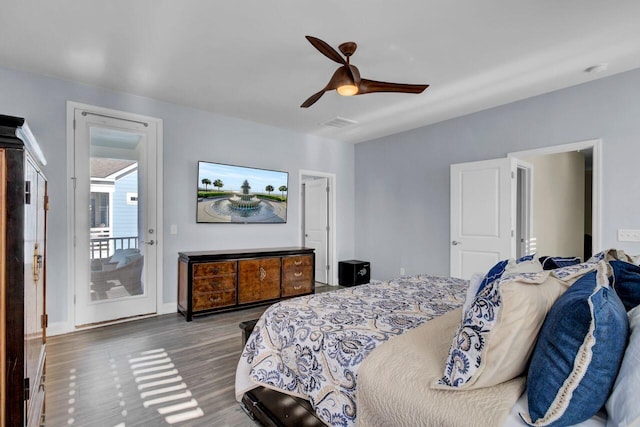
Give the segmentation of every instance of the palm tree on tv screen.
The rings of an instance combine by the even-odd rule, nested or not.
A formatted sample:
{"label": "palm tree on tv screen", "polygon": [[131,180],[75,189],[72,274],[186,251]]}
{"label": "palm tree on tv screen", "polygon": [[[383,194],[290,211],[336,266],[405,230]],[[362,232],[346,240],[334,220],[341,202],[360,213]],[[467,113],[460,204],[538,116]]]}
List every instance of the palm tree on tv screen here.
{"label": "palm tree on tv screen", "polygon": [[265,187],[265,191],[267,191],[270,196],[270,194],[273,190],[274,192],[274,187],[272,185],[268,185]]}
{"label": "palm tree on tv screen", "polygon": [[201,181],[202,183],[205,187],[205,192],[208,188],[208,185],[211,185],[211,180],[210,180],[207,178],[203,178]]}
{"label": "palm tree on tv screen", "polygon": [[219,179],[217,179],[213,182],[213,186],[219,189],[217,190],[220,191],[220,190],[224,185],[223,181]]}

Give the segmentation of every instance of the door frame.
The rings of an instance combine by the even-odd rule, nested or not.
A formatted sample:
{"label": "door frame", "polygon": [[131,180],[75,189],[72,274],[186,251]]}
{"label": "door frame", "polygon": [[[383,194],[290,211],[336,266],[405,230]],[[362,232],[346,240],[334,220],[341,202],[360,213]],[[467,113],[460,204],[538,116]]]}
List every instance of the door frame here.
{"label": "door frame", "polygon": [[74,168],[75,156],[74,139],[75,135],[74,122],[74,110],[81,109],[95,114],[108,116],[117,119],[145,122],[153,122],[156,126],[157,131],[156,140],[156,174],[158,178],[156,182],[156,199],[155,203],[156,217],[156,254],[157,258],[156,267],[156,315],[164,313],[163,298],[163,203],[163,121],[158,118],[71,101],[67,101],[67,225],[69,232],[67,238],[67,319],[66,330],[60,333],[69,332],[80,329],[88,329],[112,323],[120,323],[141,318],[136,317],[80,327],[75,327],[75,280],[73,280],[75,273],[74,238],[72,231],[74,227],[75,200],[74,179]]}
{"label": "door frame", "polygon": [[[532,223],[533,202],[533,184],[534,174],[533,165],[523,160],[516,158],[516,204],[521,204],[520,215],[516,212],[515,228],[516,226],[516,252],[514,255],[517,257],[536,252],[535,249],[535,242],[530,241],[534,235]],[[518,241],[518,236],[526,242],[523,248],[522,241]],[[523,249],[521,255],[518,248]],[[522,176],[519,175],[522,171]]]}
{"label": "door frame", "polygon": [[336,175],[332,173],[321,172],[301,169],[298,175],[299,193],[299,244],[302,245],[304,241],[304,224],[305,218],[303,194],[303,176],[327,178],[328,184],[330,190],[328,200],[329,205],[328,214],[329,233],[328,234],[328,253],[327,262],[329,263],[328,285],[333,286],[337,285],[338,281],[337,257],[336,250],[337,237],[335,223],[337,202],[336,204]]}
{"label": "door frame", "polygon": [[508,153],[507,157],[516,159],[554,154],[592,149],[593,157],[592,184],[592,253],[597,253],[603,250],[602,245],[602,179],[602,139],[593,139],[576,142],[534,149]]}

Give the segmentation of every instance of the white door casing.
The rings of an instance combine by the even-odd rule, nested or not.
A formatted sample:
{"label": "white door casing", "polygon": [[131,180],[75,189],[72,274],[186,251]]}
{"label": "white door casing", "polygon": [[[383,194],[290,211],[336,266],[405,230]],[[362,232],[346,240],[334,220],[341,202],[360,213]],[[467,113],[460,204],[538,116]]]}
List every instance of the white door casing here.
{"label": "white door casing", "polygon": [[515,256],[515,247],[514,223],[516,215],[516,163],[515,159],[506,158],[451,165],[451,209],[450,276],[469,279],[474,272],[485,272],[499,260]]}
{"label": "white door casing", "polygon": [[534,170],[533,165],[520,159],[516,159],[517,175],[516,207],[517,211],[516,218],[514,222],[516,230],[516,257],[520,257],[532,253],[536,253],[536,240],[534,236],[532,220],[533,202],[533,190]]}
{"label": "white door casing", "polygon": [[602,153],[603,151],[601,138],[563,144],[516,152],[508,153],[508,157],[518,159],[549,155],[574,151],[591,151],[592,159],[592,179],[591,198],[592,210],[591,215],[592,253],[594,254],[603,250],[602,243],[602,206],[603,204],[601,191],[602,185]]}
{"label": "white door casing", "polygon": [[[71,272],[74,300],[74,325],[78,326],[116,320],[140,315],[156,313],[158,309],[158,292],[161,288],[161,266],[158,262],[161,254],[161,247],[158,237],[161,233],[160,197],[161,120],[71,103],[68,109],[73,116],[75,125],[73,135],[73,169],[71,177],[74,184],[71,229],[73,235]],[[91,154],[91,132],[105,129],[132,135],[139,135],[139,141],[135,150],[138,160],[138,197],[136,202],[139,208],[138,219],[138,246],[144,258],[142,278],[144,291],[141,295],[96,301],[91,299],[89,286],[91,275],[89,259],[90,228],[87,208],[91,190],[89,161]],[[117,159],[119,149],[125,158],[131,150],[115,147],[109,147],[104,149],[111,152]]]}
{"label": "white door casing", "polygon": [[315,249],[315,280],[322,283],[328,283],[328,269],[327,271],[328,256],[328,178],[319,178],[304,181],[303,185],[304,191],[304,245]]}

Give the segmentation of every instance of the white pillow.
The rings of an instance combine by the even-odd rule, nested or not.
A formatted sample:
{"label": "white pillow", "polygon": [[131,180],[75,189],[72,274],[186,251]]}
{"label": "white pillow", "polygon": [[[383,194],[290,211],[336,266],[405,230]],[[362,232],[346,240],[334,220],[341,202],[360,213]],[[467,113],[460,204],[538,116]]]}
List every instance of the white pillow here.
{"label": "white pillow", "polygon": [[467,290],[465,300],[463,306],[462,312],[464,317],[464,313],[474,300],[478,291],[480,285],[484,277],[484,273],[474,273],[471,277],[469,281],[469,286]]}
{"label": "white pillow", "polygon": [[628,312],[630,327],[630,339],[626,349],[618,375],[614,384],[613,390],[606,404],[606,408],[609,416],[607,427],[635,426],[640,425],[640,406],[638,403],[638,396],[640,396],[640,306],[638,306]]}

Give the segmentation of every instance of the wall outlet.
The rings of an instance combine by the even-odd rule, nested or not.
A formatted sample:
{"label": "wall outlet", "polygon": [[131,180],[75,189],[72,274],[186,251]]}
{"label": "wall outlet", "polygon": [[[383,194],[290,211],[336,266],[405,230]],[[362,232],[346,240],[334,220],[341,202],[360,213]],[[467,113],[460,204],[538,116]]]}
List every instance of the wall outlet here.
{"label": "wall outlet", "polygon": [[178,231],[177,230],[177,224],[171,224],[170,227],[170,234],[172,235],[176,235]]}
{"label": "wall outlet", "polygon": [[635,242],[640,242],[640,230],[636,229],[618,229],[618,241]]}
{"label": "wall outlet", "polygon": [[404,267],[401,267],[400,270],[400,275],[403,276],[405,275],[405,271]]}

